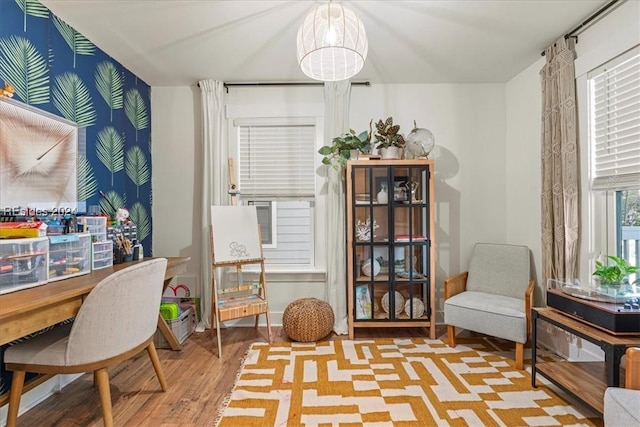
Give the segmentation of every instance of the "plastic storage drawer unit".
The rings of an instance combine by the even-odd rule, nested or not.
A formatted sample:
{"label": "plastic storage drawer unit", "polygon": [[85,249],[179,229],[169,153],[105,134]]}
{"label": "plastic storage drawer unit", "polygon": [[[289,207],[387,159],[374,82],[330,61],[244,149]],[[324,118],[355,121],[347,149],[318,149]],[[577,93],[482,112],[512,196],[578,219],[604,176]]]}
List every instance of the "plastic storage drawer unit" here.
{"label": "plastic storage drawer unit", "polygon": [[104,241],[96,242],[92,244],[92,270],[96,270],[113,266],[113,242],[109,240],[110,241]]}

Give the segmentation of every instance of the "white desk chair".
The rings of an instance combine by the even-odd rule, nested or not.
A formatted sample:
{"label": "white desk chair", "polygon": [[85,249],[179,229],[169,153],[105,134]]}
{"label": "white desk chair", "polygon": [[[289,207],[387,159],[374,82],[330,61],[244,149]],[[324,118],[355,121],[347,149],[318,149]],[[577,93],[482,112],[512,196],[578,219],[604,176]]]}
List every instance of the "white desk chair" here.
{"label": "white desk chair", "polygon": [[15,427],[26,372],[49,374],[67,374],[94,372],[94,379],[99,391],[105,427],[111,427],[113,423],[108,367],[132,357],[144,349],[148,352],[163,391],[167,390],[166,382],[153,341],[158,321],[158,315],[167,261],[164,257],[136,264],[114,273],[101,281],[89,294],[79,310],[73,323],[52,330],[7,348],[4,359],[8,370],[13,371],[7,420],[7,427]]}

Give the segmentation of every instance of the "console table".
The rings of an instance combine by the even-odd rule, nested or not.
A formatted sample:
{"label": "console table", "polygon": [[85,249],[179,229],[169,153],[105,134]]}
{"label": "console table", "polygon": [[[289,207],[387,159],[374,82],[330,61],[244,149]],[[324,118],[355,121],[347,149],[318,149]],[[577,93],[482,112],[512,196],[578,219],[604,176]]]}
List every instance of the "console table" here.
{"label": "console table", "polygon": [[[540,374],[564,391],[573,396],[600,414],[603,412],[605,388],[620,386],[620,360],[627,347],[634,346],[640,346],[640,336],[629,336],[613,335],[580,321],[552,308],[542,308],[536,307],[531,309],[532,333],[532,386],[536,388],[536,374]],[[546,322],[597,345],[604,351],[605,361],[599,362],[537,361],[537,325],[539,320]]]}

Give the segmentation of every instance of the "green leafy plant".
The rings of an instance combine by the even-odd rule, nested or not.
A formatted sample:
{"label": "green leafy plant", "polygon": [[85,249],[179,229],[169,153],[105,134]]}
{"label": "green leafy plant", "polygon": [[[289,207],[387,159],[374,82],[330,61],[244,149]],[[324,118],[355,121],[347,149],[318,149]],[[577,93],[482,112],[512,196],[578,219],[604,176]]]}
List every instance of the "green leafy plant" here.
{"label": "green leafy plant", "polygon": [[351,150],[357,150],[358,152],[365,153],[369,152],[370,148],[370,132],[364,131],[358,134],[351,128],[349,132],[341,136],[335,137],[332,141],[332,145],[325,145],[318,150],[319,154],[323,155],[322,163],[326,165],[331,165],[337,170],[342,166],[346,165],[346,161],[350,159],[351,154]]}
{"label": "green leafy plant", "polygon": [[[624,284],[629,276],[640,271],[640,267],[633,266],[625,259],[614,256],[608,256],[608,258],[613,263],[605,264],[600,261],[595,262],[596,269],[593,273],[593,275],[600,278],[600,282],[602,286],[611,287],[618,287]],[[634,284],[640,283],[640,278],[634,281]]]}
{"label": "green leafy plant", "polygon": [[400,125],[393,125],[393,117],[388,117],[385,122],[379,120],[376,124],[376,132],[375,136],[376,140],[376,147],[377,149],[393,147],[403,148],[406,143],[403,135],[398,133],[400,129]]}

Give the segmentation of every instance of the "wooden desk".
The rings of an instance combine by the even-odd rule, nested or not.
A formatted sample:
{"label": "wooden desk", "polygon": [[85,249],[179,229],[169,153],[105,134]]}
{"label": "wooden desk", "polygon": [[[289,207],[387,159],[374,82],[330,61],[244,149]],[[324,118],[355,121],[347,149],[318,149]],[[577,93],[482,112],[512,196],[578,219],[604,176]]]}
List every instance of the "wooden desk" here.
{"label": "wooden desk", "polygon": [[[86,295],[103,279],[115,272],[139,262],[144,262],[152,258],[144,258],[143,260],[118,264],[111,267],[93,271],[89,274],[75,277],[35,287],[6,294],[0,296],[0,345],[2,345],[63,321],[76,315]],[[186,271],[189,257],[167,257],[168,261],[164,285],[165,290],[175,276]],[[158,326],[173,350],[180,350],[181,346],[163,318],[159,315]]]}

